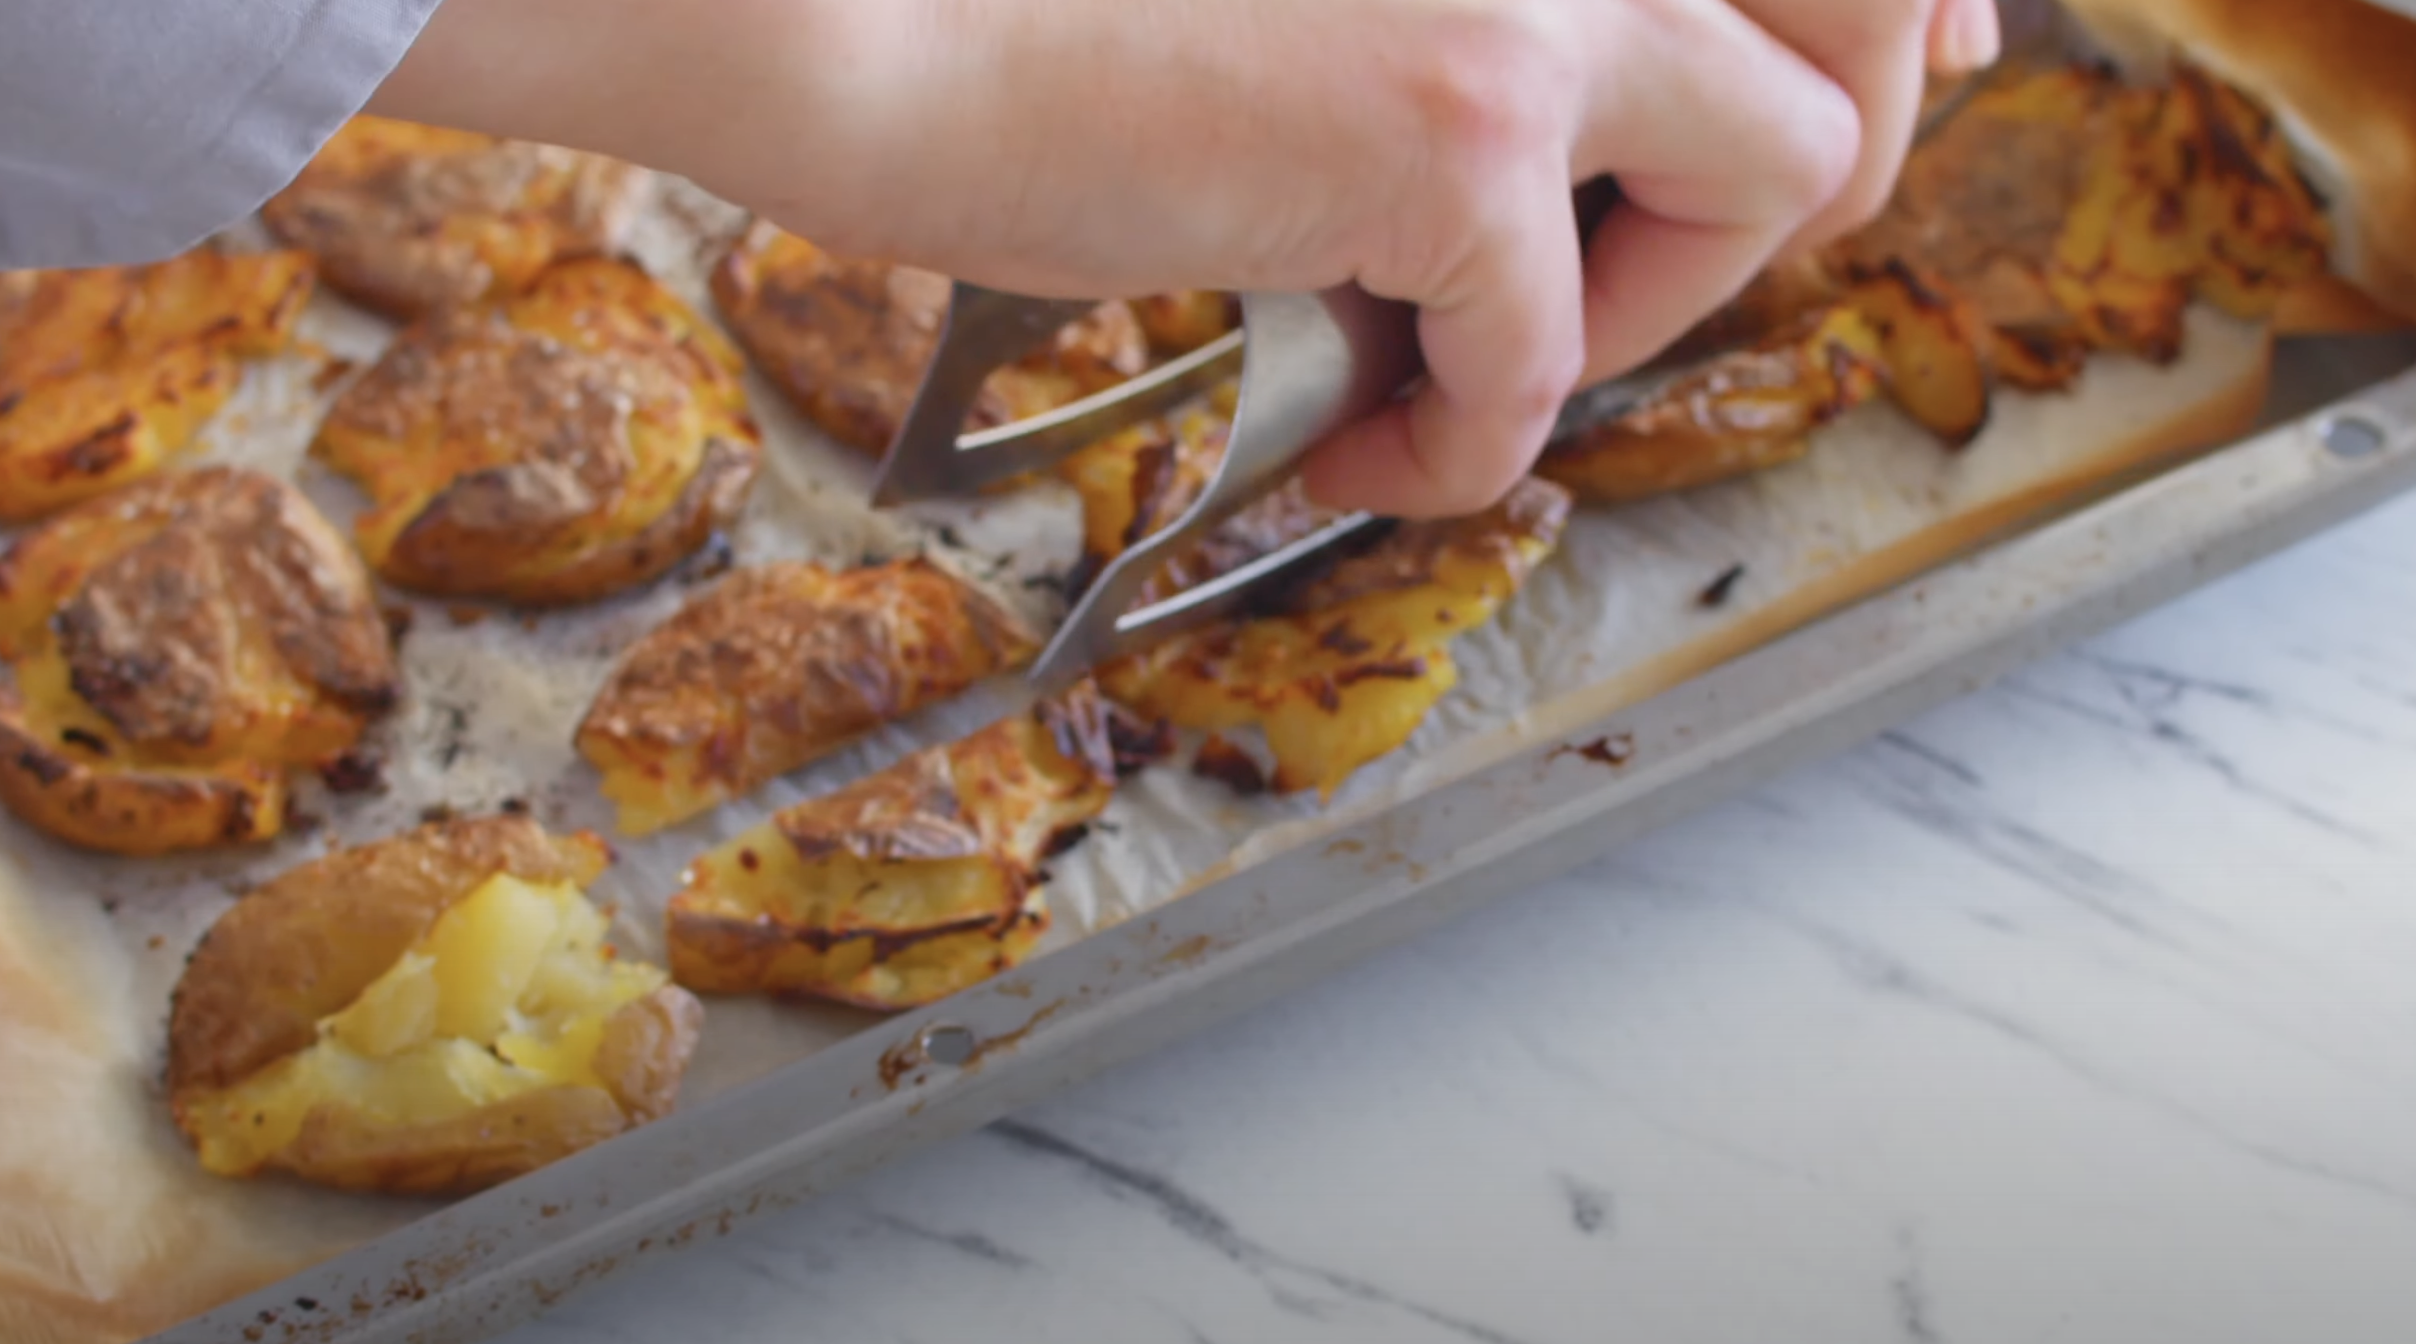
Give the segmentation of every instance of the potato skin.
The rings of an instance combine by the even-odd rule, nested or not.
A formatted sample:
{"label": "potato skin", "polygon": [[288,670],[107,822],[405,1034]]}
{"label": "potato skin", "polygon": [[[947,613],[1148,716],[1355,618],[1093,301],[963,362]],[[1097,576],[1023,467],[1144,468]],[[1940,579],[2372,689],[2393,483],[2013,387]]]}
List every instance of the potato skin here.
{"label": "potato skin", "polygon": [[1883,383],[1880,336],[1854,308],[1840,304],[1752,346],[1713,357],[1682,373],[1620,416],[1550,445],[1535,472],[1591,503],[1620,503],[1710,485],[1795,460],[1809,451],[1811,432],[1876,394]]}
{"label": "potato skin", "polygon": [[502,297],[525,287],[551,263],[616,251],[650,177],[634,166],[578,151],[361,115],[344,124],[292,183],[262,206],[262,222],[285,244],[314,254],[328,288],[388,318],[406,322],[448,307]]}
{"label": "potato skin", "polygon": [[214,466],[152,477],[53,517],[0,554],[0,800],[28,820],[73,845],[145,856],[254,842],[282,831],[286,770],[326,765],[353,748],[368,725],[394,705],[400,681],[390,637],[358,558],[297,489],[260,473]]}
{"label": "potato skin", "polygon": [[[892,444],[937,347],[952,288],[947,278],[917,269],[837,256],[760,220],[749,228],[717,265],[710,283],[717,305],[758,367],[823,432],[851,449],[877,458]],[[1060,406],[1130,378],[1147,367],[1149,341],[1129,304],[1109,301],[1022,361],[992,376],[967,421],[970,429],[995,427]],[[1197,314],[1168,313],[1166,335],[1184,336],[1180,321],[1200,322]]]}
{"label": "potato skin", "polygon": [[[191,1131],[190,1108],[316,1042],[317,1021],[348,1006],[446,912],[499,872],[539,884],[591,884],[611,861],[608,846],[590,833],[554,835],[526,817],[504,815],[446,821],[330,855],[289,871],[236,902],[202,940],[172,996],[167,1084],[179,1124]],[[309,1112],[293,1142],[270,1160],[271,1167],[332,1188],[402,1194],[463,1194],[503,1182],[670,1112],[701,1029],[703,1007],[688,991],[668,983],[607,1017],[593,1065],[602,1087],[564,1084],[525,1093],[441,1121],[401,1126],[336,1102],[322,1101]]]}
{"label": "potato skin", "polygon": [[22,696],[0,673],[0,801],[23,820],[54,837],[80,847],[132,857],[157,857],[182,852],[247,845],[268,840],[281,831],[288,790],[281,771],[240,766],[214,776],[134,772],[101,768],[49,744],[29,725]]}
{"label": "potato skin", "polygon": [[351,1108],[325,1104],[313,1110],[295,1140],[276,1162],[276,1167],[312,1183],[346,1191],[414,1196],[460,1196],[491,1188],[613,1137],[629,1127],[629,1121],[611,1095],[593,1087],[558,1087],[522,1094],[439,1123],[397,1127],[380,1124]]}
{"label": "potato skin", "polygon": [[167,1079],[171,1091],[227,1087],[315,1040],[317,1021],[344,1008],[423,936],[438,917],[491,876],[504,872],[530,882],[590,884],[605,870],[611,855],[602,839],[582,833],[556,837],[525,816],[459,818],[334,853],[292,869],[258,888],[230,907],[198,944],[172,997]]}
{"label": "potato skin", "polygon": [[1878,390],[1951,449],[1970,444],[1987,426],[1997,385],[2041,393],[2070,387],[2093,352],[2117,351],[2159,363],[2179,358],[2185,310],[2197,298],[2244,319],[2267,318],[2294,287],[2324,271],[2331,231],[2271,117],[2224,84],[2183,63],[2164,85],[2126,85],[2111,71],[2079,67],[2018,70],[1985,86],[1911,154],[1888,206],[1869,224],[1804,261],[1773,270],[1677,344],[1674,362],[1696,361],[1640,406],[1552,447],[1538,471],[1597,503],[1617,503],[1709,485],[1792,461],[1810,450],[1809,435]]}
{"label": "potato skin", "polygon": [[1125,774],[1163,753],[1165,743],[1083,683],[1064,695],[951,743],[922,750],[875,774],[792,807],[696,860],[665,914],[673,978],[702,994],[807,994],[885,1012],[929,1003],[1023,961],[1049,925],[1041,864],[1079,840]]}
{"label": "potato skin", "polygon": [[146,266],[0,273],[0,524],[36,520],[149,475],[185,449],[238,386],[244,362],[284,350],[315,284],[309,257],[301,253],[233,254],[205,248]]}
{"label": "potato skin", "polygon": [[344,391],[322,425],[313,453],[356,481],[372,498],[357,527],[361,548],[381,575],[399,586],[434,595],[542,606],[589,601],[657,579],[735,519],[759,470],[762,440],[745,404],[737,351],[633,262],[595,259],[562,263],[536,278],[529,289],[495,306],[443,310],[406,330],[371,369]]}
{"label": "potato skin", "polygon": [[[1469,517],[1401,524],[1272,603],[1268,613],[1182,635],[1100,670],[1100,684],[1120,702],[1147,718],[1214,735],[1253,725],[1262,729],[1275,761],[1265,786],[1284,794],[1313,789],[1328,797],[1363,766],[1401,746],[1458,679],[1449,642],[1491,619],[1556,547],[1573,503],[1568,490],[1530,477],[1491,509]],[[1241,563],[1246,546],[1211,556],[1215,564]]]}
{"label": "potato skin", "polygon": [[798,561],[734,571],[628,650],[590,708],[575,738],[581,754],[605,774],[605,793],[619,805],[622,829],[643,834],[699,813],[839,748],[863,733],[972,686],[1029,658],[1038,642],[1003,610],[942,567],[920,557],[836,572]]}

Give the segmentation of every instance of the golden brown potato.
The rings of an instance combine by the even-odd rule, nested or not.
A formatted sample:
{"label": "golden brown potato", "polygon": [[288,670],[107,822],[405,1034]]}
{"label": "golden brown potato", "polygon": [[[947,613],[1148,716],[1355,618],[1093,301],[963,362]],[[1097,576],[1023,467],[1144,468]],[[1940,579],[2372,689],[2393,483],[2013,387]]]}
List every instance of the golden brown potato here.
{"label": "golden brown potato", "polygon": [[282,831],[287,772],[339,762],[396,699],[398,674],[389,635],[359,560],[298,490],[256,472],[213,467],[162,474],[63,513],[23,537],[0,558],[0,798],[33,824],[80,846],[128,854],[156,854],[261,841]]}
{"label": "golden brown potato", "polygon": [[1824,259],[1833,273],[1880,270],[1893,260],[1907,260],[1967,298],[1991,326],[2033,325],[2063,318],[2065,310],[2048,288],[2058,241],[2087,185],[2095,146],[2111,133],[2121,92],[2115,77],[2103,71],[2075,67],[2005,74],[1977,93],[1910,154],[1889,203],[1875,220],[1827,249]]}
{"label": "golden brown potato", "polygon": [[2324,272],[2329,254],[2330,226],[2295,169],[2288,146],[2269,116],[2236,92],[2183,64],[2169,87],[2130,92],[2121,103],[2116,129],[2096,148],[2087,185],[2056,248],[2051,288],[2094,345],[2162,362],[2179,358],[2182,308],[2195,296],[2245,318],[2265,318],[2295,284]]}
{"label": "golden brown potato", "polygon": [[1270,785],[1279,794],[1314,789],[1328,797],[1361,767],[1401,746],[1457,680],[1449,641],[1486,623],[1556,547],[1572,502],[1565,489],[1530,478],[1491,510],[1462,519],[1401,524],[1369,548],[1347,557],[1285,600],[1281,612],[1178,637],[1101,671],[1100,682],[1112,696],[1147,717],[1194,730],[1223,734],[1254,724],[1262,728],[1275,765]]}
{"label": "golden brown potato", "polygon": [[1777,268],[1676,346],[1703,359],[1638,408],[1554,447],[1538,471],[1596,501],[1630,500],[1711,483],[1793,460],[1809,450],[1809,434],[1878,387],[1951,447],[1970,443],[1986,426],[1996,381],[2035,393],[2069,387],[2093,350],[2118,350],[2160,362],[2179,357],[2185,306],[2199,296],[2241,317],[2263,317],[2326,263],[2328,229],[2271,120],[2235,91],[2183,66],[2169,86],[2125,87],[2104,71],[2076,68],[2020,72],[1989,82],[1911,154],[1889,206],[1869,225],[1824,251],[1814,273]]}
{"label": "golden brown potato", "polygon": [[1880,335],[1854,307],[1842,303],[1754,346],[1710,359],[1675,378],[1628,412],[1553,444],[1538,463],[1537,474],[1594,503],[1626,502],[1717,483],[1800,458],[1808,451],[1811,432],[1876,394],[1884,382]]}
{"label": "golden brown potato", "polygon": [[407,329],[372,368],[344,391],[321,426],[312,452],[361,486],[371,503],[355,525],[360,548],[381,575],[399,586],[435,595],[541,605],[587,601],[651,581],[697,550],[740,511],[759,467],[762,441],[746,407],[736,349],[631,261],[592,259],[562,263],[521,293],[490,307],[447,309]]}
{"label": "golden brown potato", "polygon": [[173,995],[167,1073],[174,1115],[208,1171],[237,1178],[279,1170],[335,1188],[417,1194],[464,1194],[512,1178],[672,1111],[703,1009],[660,969],[619,958],[607,941],[607,918],[582,893],[610,863],[609,849],[594,835],[552,836],[528,818],[507,816],[448,821],[303,864],[242,898],[216,923],[192,957]]}
{"label": "golden brown potato", "polygon": [[[911,268],[834,256],[805,240],[757,222],[719,263],[711,281],[716,302],[758,367],[818,427],[844,445],[875,457],[886,451],[909,409],[939,340],[952,288],[946,277]],[[1131,306],[1110,301],[1023,361],[993,374],[969,419],[967,429],[989,428],[1038,414],[1122,382],[1146,368],[1149,348]]]}
{"label": "golden brown potato", "polygon": [[1232,388],[1227,387],[1211,398],[1160,421],[1137,426],[1068,456],[1059,464],[1058,474],[1081,497],[1084,532],[1083,558],[1073,587],[1079,591],[1106,563],[1177,520],[1198,501],[1223,454],[1231,426]]}
{"label": "golden brown potato", "polygon": [[906,1009],[944,997],[1022,962],[1049,925],[1040,865],[1078,840],[1111,798],[1120,775],[1137,766],[1128,724],[1086,682],[1068,694],[946,745],[930,748],[832,793],[793,806],[694,861],[666,916],[674,979],[700,993],[811,995],[882,1010]]}
{"label": "golden brown potato", "polygon": [[1902,259],[1892,259],[1878,267],[1849,274],[1845,301],[1877,335],[1888,395],[1914,419],[1953,448],[1968,445],[1988,424],[1993,383],[1990,335],[1974,304]]}
{"label": "golden brown potato", "polygon": [[1145,297],[1131,304],[1152,351],[1165,356],[1178,356],[1214,342],[1239,325],[1239,302],[1232,296],[1218,291],[1188,291]]}
{"label": "golden brown potato", "polygon": [[233,254],[205,248],[154,265],[69,271],[0,272],[0,523],[29,521],[91,498],[153,472],[186,447],[237,387],[242,363],[286,349],[313,286],[310,260],[302,253]]}
{"label": "golden brown potato", "polygon": [[316,255],[328,287],[379,313],[405,322],[447,307],[503,297],[526,286],[556,261],[615,252],[648,183],[644,170],[605,158],[555,147],[362,115],[344,125],[289,186],[262,207],[263,222],[283,242]]}
{"label": "golden brown potato", "polygon": [[867,731],[960,692],[1033,656],[1039,645],[1009,614],[937,564],[914,558],[836,572],[801,561],[735,571],[628,650],[587,713],[577,735],[578,750],[599,772],[624,832],[639,836],[688,819],[848,744]]}

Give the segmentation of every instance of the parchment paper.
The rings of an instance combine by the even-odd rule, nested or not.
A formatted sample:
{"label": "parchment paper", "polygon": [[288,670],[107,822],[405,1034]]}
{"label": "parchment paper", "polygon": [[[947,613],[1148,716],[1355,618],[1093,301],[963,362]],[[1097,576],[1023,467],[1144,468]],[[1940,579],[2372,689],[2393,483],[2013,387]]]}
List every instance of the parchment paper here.
{"label": "parchment paper", "polygon": [[[1176,766],[1130,782],[1086,844],[1051,864],[1058,944],[1174,897],[1212,872],[1250,863],[1620,707],[2141,467],[2158,427],[2258,360],[2262,334],[2204,314],[2192,318],[2192,356],[2178,372],[2101,359],[2077,392],[2058,398],[2002,398],[1994,427],[1970,448],[1951,454],[1886,407],[1868,407],[1829,429],[1807,462],[1729,486],[1620,510],[1580,510],[1559,551],[1497,623],[1455,646],[1463,681],[1404,751],[1367,769],[1327,806],[1312,798],[1245,800]],[[201,860],[127,861],[83,856],[0,817],[0,904],[92,963],[76,975],[110,1029],[103,1068],[77,1103],[110,1111],[156,1176],[153,1198],[202,1213],[214,1236],[257,1248],[261,1278],[428,1212],[429,1205],[200,1177],[166,1117],[158,1086],[167,998],[190,946],[242,888],[331,847],[408,829],[431,807],[474,813],[522,799],[551,827],[589,827],[613,837],[621,857],[595,894],[619,907],[618,934],[633,952],[660,957],[659,912],[689,858],[785,803],[835,787],[912,749],[980,726],[1007,704],[1001,691],[976,692],[678,829],[635,842],[615,835],[592,773],[571,749],[572,731],[616,653],[702,588],[687,571],[640,594],[539,619],[458,617],[441,604],[388,595],[415,617],[403,645],[406,699],[386,731],[385,793],[331,800],[305,785],[300,810],[317,824],[262,850]],[[843,563],[927,549],[1044,626],[1061,610],[1044,582],[1075,559],[1078,509],[1071,492],[1046,484],[1009,499],[876,516],[863,505],[870,464],[823,441],[751,374],[752,402],[768,436],[767,468],[733,544],[738,564],[797,555]],[[234,405],[205,432],[201,459],[246,463],[295,478],[342,525],[360,506],[352,488],[304,459],[308,441],[335,388],[313,388],[331,356],[367,365],[391,330],[322,294],[306,317],[298,353],[252,370]],[[791,1062],[873,1020],[854,1010],[717,999],[684,1094],[691,1103]],[[684,183],[664,180],[631,249],[708,316],[705,270],[742,217]],[[20,1104],[71,1102],[0,1081],[0,1175],[44,1163]],[[0,1277],[43,1265],[44,1247],[10,1246],[0,1233]],[[1706,586],[1737,564],[1745,568],[1720,606],[1698,601]]]}

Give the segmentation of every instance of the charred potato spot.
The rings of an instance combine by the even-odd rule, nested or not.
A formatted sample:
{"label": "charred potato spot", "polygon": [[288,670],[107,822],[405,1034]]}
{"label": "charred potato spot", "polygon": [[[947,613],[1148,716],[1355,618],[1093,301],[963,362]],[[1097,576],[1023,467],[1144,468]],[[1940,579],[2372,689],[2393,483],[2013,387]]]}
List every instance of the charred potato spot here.
{"label": "charred potato spot", "polygon": [[607,917],[582,895],[610,859],[594,836],[553,837],[522,817],[446,822],[301,866],[239,901],[208,934],[177,987],[171,1016],[169,1077],[174,1113],[206,1170],[236,1178],[277,1170],[338,1188],[421,1194],[464,1193],[506,1180],[669,1112],[701,1022],[701,1007],[657,968],[618,958],[607,940]]}
{"label": "charred potato spot", "polygon": [[1883,338],[1853,306],[1840,304],[1752,347],[1716,357],[1679,375],[1623,415],[1553,445],[1539,462],[1536,473],[1595,503],[1625,502],[1706,486],[1795,460],[1808,452],[1812,432],[1875,395],[1884,380]]}
{"label": "charred potato spot", "polygon": [[738,514],[760,465],[760,436],[745,407],[737,351],[632,262],[582,259],[551,268],[523,292],[491,307],[448,309],[406,330],[376,365],[343,392],[320,429],[313,453],[357,482],[371,500],[356,526],[361,549],[382,576],[402,587],[439,596],[544,605],[587,601],[652,581],[694,553]]}
{"label": "charred potato spot", "polygon": [[1048,926],[1040,865],[1075,841],[1111,798],[1119,775],[1114,712],[1087,683],[1060,699],[949,744],[928,749],[833,793],[798,804],[696,860],[667,914],[671,967],[678,983],[705,994],[808,994],[884,1011],[935,1001],[1022,962]]}
{"label": "charred potato spot", "polygon": [[1233,296],[1216,291],[1189,291],[1136,299],[1131,306],[1153,353],[1172,358],[1196,350],[1222,338],[1239,325],[1239,303]]}
{"label": "charred potato spot", "polygon": [[2070,387],[2092,352],[2106,349],[2164,363],[2180,357],[2185,308],[2196,297],[2246,319],[2268,315],[2292,286],[2324,270],[2330,231],[2271,118],[2237,92],[2184,64],[2164,87],[2124,87],[2108,72],[2078,68],[2017,72],[1981,90],[1910,156],[1888,207],[1867,227],[1829,247],[1810,267],[1773,270],[1676,347],[1702,360],[1630,413],[1554,447],[1538,470],[1594,501],[1619,502],[1710,484],[1793,460],[1808,451],[1810,433],[1868,395],[1873,373],[1898,406],[1951,447],[1967,444],[1986,428],[1996,381],[2036,393]]}
{"label": "charred potato spot", "polygon": [[1227,387],[1203,404],[1183,410],[1164,423],[1141,425],[1070,455],[1057,470],[1082,499],[1085,569],[1092,572],[1180,518],[1200,497],[1221,460],[1230,429],[1231,389]]}
{"label": "charred potato spot", "polygon": [[290,185],[262,207],[262,220],[284,243],[316,255],[328,287],[388,317],[409,321],[448,307],[502,297],[523,288],[557,261],[608,254],[617,248],[647,184],[647,173],[633,166],[567,149],[365,116],[348,121]]}
{"label": "charred potato spot", "polygon": [[1270,787],[1281,794],[1313,789],[1328,797],[1364,765],[1400,747],[1458,679],[1448,648],[1453,639],[1488,622],[1556,546],[1572,501],[1566,490],[1529,479],[1492,510],[1464,519],[1403,524],[1365,551],[1345,558],[1289,598],[1280,612],[1177,638],[1103,671],[1100,681],[1110,694],[1142,715],[1203,732],[1228,733],[1254,724],[1262,730],[1275,764]]}
{"label": "charred potato spot", "polygon": [[1976,438],[1988,423],[1992,390],[1988,334],[1974,304],[1900,259],[1891,259],[1879,267],[1848,274],[1848,301],[1876,332],[1890,395],[1912,418],[1952,447],[1963,447]]}
{"label": "charred potato spot", "polygon": [[313,286],[310,261],[296,251],[244,256],[204,248],[155,265],[64,271],[0,273],[0,522],[22,522],[49,515],[151,473],[185,449],[233,393],[243,363],[283,351]]}
{"label": "charred potato spot", "polygon": [[236,468],[208,468],[154,477],[56,516],[0,555],[0,799],[40,829],[86,848],[143,855],[252,843],[282,832],[288,773],[327,766],[345,756],[397,699],[398,674],[389,635],[357,557],[300,493],[280,481]]}
{"label": "charred potato spot", "polygon": [[[836,256],[767,224],[756,223],[717,265],[711,291],[743,346],[771,381],[821,430],[848,447],[875,456],[889,448],[937,346],[952,287],[944,277],[911,268]],[[1122,382],[1146,368],[1148,343],[1130,305],[1105,303],[1017,364],[1000,371],[988,381],[967,427],[989,428],[1041,413]]]}
{"label": "charred potato spot", "polygon": [[599,770],[625,832],[643,835],[692,817],[843,746],[867,731],[960,692],[1033,656],[1038,644],[1009,614],[941,566],[916,558],[836,572],[808,563],[781,563],[733,572],[629,650],[592,705],[576,736],[579,752]]}

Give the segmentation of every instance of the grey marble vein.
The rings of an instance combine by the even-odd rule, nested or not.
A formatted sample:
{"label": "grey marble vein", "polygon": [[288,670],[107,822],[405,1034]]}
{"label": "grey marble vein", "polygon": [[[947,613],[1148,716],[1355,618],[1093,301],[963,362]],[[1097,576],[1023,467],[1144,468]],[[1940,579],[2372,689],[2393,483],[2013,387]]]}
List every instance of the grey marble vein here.
{"label": "grey marble vein", "polygon": [[1558,1179],[1568,1205],[1572,1225],[1582,1236],[1607,1238],[1615,1234],[1615,1198],[1609,1191],[1573,1176],[1564,1174]]}
{"label": "grey marble vein", "polygon": [[1890,1296],[1898,1326],[1907,1344],[1948,1344],[1936,1324],[1922,1260],[1922,1246],[1916,1233],[1909,1227],[1899,1227],[1896,1239],[1901,1264],[1890,1283]]}
{"label": "grey marble vein", "polygon": [[2035,1052],[2092,1087],[2145,1108],[2266,1167],[2381,1200],[2407,1211],[2416,1211],[2416,1193],[2384,1179],[2283,1150],[2239,1134],[2200,1111],[2140,1087],[2085,1057],[2078,1048],[2055,1040],[2026,1022],[1950,989],[1875,948],[1815,921],[1780,915],[1832,956],[1841,971],[1864,988],[1948,1015]]}
{"label": "grey marble vein", "polygon": [[2094,706],[2077,697],[2016,676],[2007,683],[2006,694],[2117,731],[2165,749],[2199,767],[2231,789],[2331,835],[2365,845],[2376,844],[2376,836],[2304,801],[2253,778],[2236,760],[2176,722],[2134,700],[2126,700],[2127,714]]}
{"label": "grey marble vein", "polygon": [[2147,882],[2063,841],[1995,811],[1968,789],[1953,786],[1977,781],[1977,776],[1940,763],[1939,753],[1914,747],[1912,736],[1898,732],[1882,743],[1910,757],[1928,773],[1915,778],[1878,757],[1870,757],[1873,794],[1901,817],[1940,838],[1965,847],[1990,862],[2082,908],[2114,928],[2148,943],[2170,944],[2171,934],[2134,911],[2133,906],[2158,902],[2159,894]]}
{"label": "grey marble vein", "polygon": [[930,1228],[891,1213],[874,1213],[871,1218],[877,1225],[915,1240],[943,1247],[973,1259],[1006,1269],[1028,1269],[1034,1263],[1027,1257],[977,1232],[945,1232]]}
{"label": "grey marble vein", "polygon": [[1018,1121],[994,1123],[983,1132],[1030,1153],[1068,1163],[1113,1195],[1142,1202],[1175,1230],[1261,1278],[1277,1301],[1314,1316],[1313,1301],[1299,1298],[1270,1278],[1269,1271],[1290,1272],[1359,1302],[1394,1308],[1478,1344],[1519,1344],[1513,1336],[1402,1296],[1364,1279],[1288,1257],[1244,1235],[1216,1209],[1161,1176],[1135,1168],[1082,1147],[1051,1132]]}

